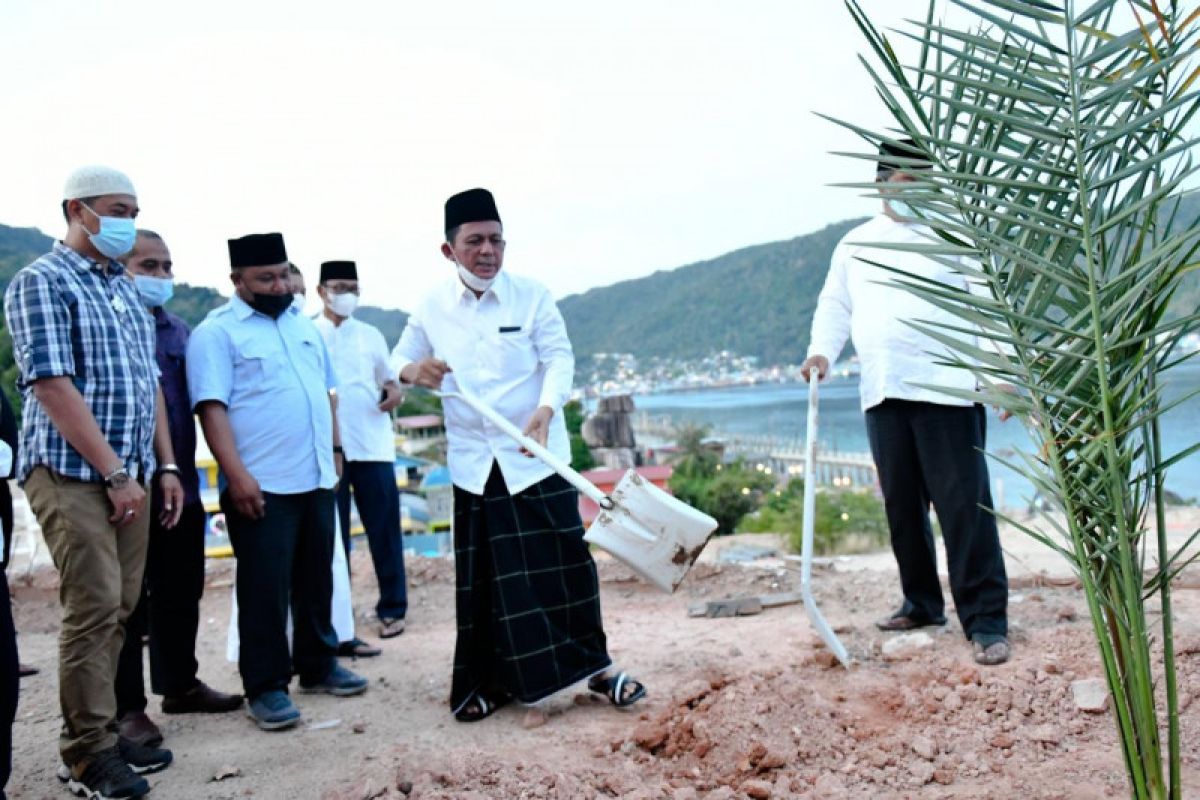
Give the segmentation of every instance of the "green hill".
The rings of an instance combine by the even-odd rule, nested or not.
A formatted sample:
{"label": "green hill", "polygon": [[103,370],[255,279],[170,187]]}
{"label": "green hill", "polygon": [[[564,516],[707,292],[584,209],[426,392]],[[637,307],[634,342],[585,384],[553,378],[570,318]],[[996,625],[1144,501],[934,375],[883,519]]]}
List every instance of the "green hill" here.
{"label": "green hill", "polygon": [[843,235],[862,220],[840,222],[810,234],[785,241],[749,247],[709,260],[567,297],[559,303],[578,354],[584,356],[599,352],[627,352],[644,357],[698,358],[723,350],[756,357],[764,364],[799,363],[804,358],[812,315],[833,249]]}
{"label": "green hill", "polygon": [[[804,359],[813,310],[835,244],[858,220],[849,220],[789,240],[748,247],[708,260],[566,297],[559,303],[580,360],[599,352],[628,352],[643,357],[696,359],[724,350],[757,358],[762,365],[798,363]],[[54,240],[35,229],[0,226],[0,293],[17,271],[49,248]],[[194,326],[225,298],[214,289],[178,284],[170,309]],[[357,311],[358,318],[381,329],[390,347],[397,341],[408,317],[404,311],[366,306]],[[1200,268],[1186,277],[1171,305],[1174,314],[1200,307]],[[0,327],[0,381],[11,396],[15,372],[7,332]],[[1192,194],[1185,199],[1179,217],[1193,225],[1200,216],[1200,194]]]}
{"label": "green hill", "polygon": [[[862,220],[853,220],[833,224],[813,233],[789,240],[749,247],[710,260],[570,296],[559,302],[579,358],[602,352],[629,352],[641,357],[700,358],[722,350],[757,357],[762,365],[800,363],[805,358],[812,316],[834,247],[843,235]],[[1183,280],[1170,308],[1175,315],[1200,308],[1200,269],[1194,270]],[[1186,196],[1179,209],[1178,220],[1195,225],[1200,217],[1200,192]]]}

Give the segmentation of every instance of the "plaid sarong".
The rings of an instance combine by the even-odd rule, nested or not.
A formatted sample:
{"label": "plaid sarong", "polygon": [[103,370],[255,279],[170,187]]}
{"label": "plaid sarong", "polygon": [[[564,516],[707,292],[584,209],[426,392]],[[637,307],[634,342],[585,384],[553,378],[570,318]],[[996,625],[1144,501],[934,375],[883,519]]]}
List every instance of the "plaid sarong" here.
{"label": "plaid sarong", "polygon": [[533,703],[611,666],[601,620],[597,571],[585,541],[575,488],[555,474],[512,496],[494,462],[482,497],[454,487],[457,633],[450,706],[457,713],[476,690],[493,693],[505,690],[524,703]]}

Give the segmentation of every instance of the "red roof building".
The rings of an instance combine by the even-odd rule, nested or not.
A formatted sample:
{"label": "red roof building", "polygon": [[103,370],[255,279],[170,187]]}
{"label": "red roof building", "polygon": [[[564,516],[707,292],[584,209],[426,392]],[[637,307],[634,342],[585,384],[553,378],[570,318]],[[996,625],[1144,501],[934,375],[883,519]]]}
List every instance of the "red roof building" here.
{"label": "red roof building", "polygon": [[[622,469],[593,469],[581,474],[606,494],[611,493],[617,484],[628,470]],[[661,489],[669,492],[668,483],[674,468],[669,465],[652,465],[633,468],[639,475]],[[581,493],[579,497],[579,510],[585,526],[590,525],[599,512],[599,508],[595,502]]]}

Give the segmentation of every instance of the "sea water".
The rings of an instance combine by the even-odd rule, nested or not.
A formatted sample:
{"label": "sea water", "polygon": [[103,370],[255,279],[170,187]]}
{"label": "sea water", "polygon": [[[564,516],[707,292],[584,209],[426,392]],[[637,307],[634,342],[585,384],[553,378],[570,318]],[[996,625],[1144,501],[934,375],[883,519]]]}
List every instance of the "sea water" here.
{"label": "sea water", "polygon": [[[805,434],[808,386],[801,384],[764,384],[726,388],[640,395],[634,397],[637,412],[669,416],[675,421],[710,425],[714,434],[725,433],[764,435],[788,440]],[[1018,419],[1000,422],[994,410],[988,409],[987,449],[991,457],[989,465],[997,507],[1018,508],[1029,504],[1035,491],[1029,481],[999,461],[1020,461],[1018,451],[1033,452],[1033,438]],[[857,376],[833,377],[820,387],[820,444],[821,449],[865,453],[869,450],[863,414],[860,407]],[[1161,426],[1164,451],[1168,456],[1182,451],[1200,441],[1200,397],[1194,397],[1166,413]],[[1169,469],[1166,484],[1168,489],[1188,500],[1200,496],[1200,453],[1193,454]],[[1200,387],[1200,360],[1193,360],[1169,370],[1163,382],[1164,401],[1168,404]]]}

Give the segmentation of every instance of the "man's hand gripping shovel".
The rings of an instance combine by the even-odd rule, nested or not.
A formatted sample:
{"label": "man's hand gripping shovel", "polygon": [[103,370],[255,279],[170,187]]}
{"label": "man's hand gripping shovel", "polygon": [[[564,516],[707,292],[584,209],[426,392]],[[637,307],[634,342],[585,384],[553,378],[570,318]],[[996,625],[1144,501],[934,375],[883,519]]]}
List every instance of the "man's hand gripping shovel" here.
{"label": "man's hand gripping shovel", "polygon": [[468,390],[456,378],[457,390],[439,392],[440,397],[457,399],[465,403],[590,498],[600,507],[600,512],[584,536],[585,540],[604,549],[648,581],[668,593],[674,592],[718,526],[716,520],[682,502],[643,478],[631,468],[608,496],[538,442],[530,437]]}

